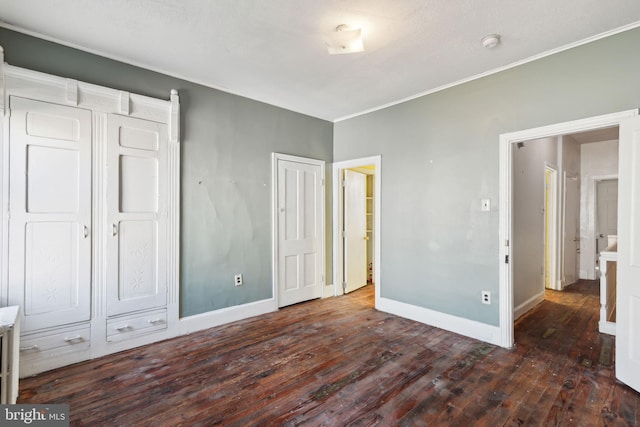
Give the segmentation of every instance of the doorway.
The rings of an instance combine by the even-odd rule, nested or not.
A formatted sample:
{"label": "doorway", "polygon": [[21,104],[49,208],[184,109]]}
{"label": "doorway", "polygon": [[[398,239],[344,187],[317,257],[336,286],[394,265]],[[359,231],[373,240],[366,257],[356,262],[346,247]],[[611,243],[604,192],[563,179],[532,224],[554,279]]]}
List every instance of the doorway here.
{"label": "doorway", "polygon": [[513,252],[514,220],[513,188],[516,172],[513,168],[513,159],[512,155],[513,147],[530,140],[545,138],[552,138],[558,135],[563,135],[616,127],[625,120],[638,114],[637,109],[623,112],[537,128],[501,135],[500,140],[500,234],[500,321],[501,345],[510,348],[514,343],[514,273],[513,262],[510,258]]}
{"label": "doorway", "polygon": [[325,267],[325,240],[324,176],[325,166],[324,161],[273,153],[272,160],[273,202],[273,272],[274,294],[278,308],[321,297],[323,296]]}
{"label": "doorway", "polygon": [[345,169],[342,176],[343,182],[343,261],[344,269],[342,287],[344,293],[349,293],[369,284],[373,283],[373,245],[375,236],[373,232],[373,194],[375,186],[375,168],[372,164],[364,167]]}
{"label": "doorway", "polygon": [[597,279],[599,278],[601,271],[599,263],[600,256],[600,252],[604,251],[617,237],[618,188],[618,179],[603,179],[601,180],[596,180],[596,189],[595,196],[596,200],[595,207],[595,222],[596,226],[594,239],[596,244],[595,253],[596,256],[595,261]]}
{"label": "doorway", "polygon": [[562,266],[563,276],[561,280],[561,289],[576,282],[579,278],[580,231],[580,198],[579,177],[568,173],[564,172],[563,180],[564,186],[563,202],[562,209],[564,213],[564,219],[562,226],[564,241],[562,252]]}
{"label": "doorway", "polygon": [[550,289],[557,289],[557,280],[556,276],[557,270],[557,219],[557,179],[558,171],[554,166],[546,165],[545,170],[544,201],[544,276],[544,287]]}
{"label": "doorway", "polygon": [[334,292],[336,296],[349,292],[367,284],[373,283],[376,307],[380,294],[380,221],[381,175],[381,156],[376,156],[333,163],[333,272]]}

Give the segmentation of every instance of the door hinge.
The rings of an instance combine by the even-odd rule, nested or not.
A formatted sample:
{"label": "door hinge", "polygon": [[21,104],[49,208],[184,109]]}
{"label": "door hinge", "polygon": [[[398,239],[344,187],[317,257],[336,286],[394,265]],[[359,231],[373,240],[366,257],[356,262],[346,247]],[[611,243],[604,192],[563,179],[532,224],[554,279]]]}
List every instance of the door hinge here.
{"label": "door hinge", "polygon": [[346,288],[347,284],[346,281],[344,281],[342,282],[343,292],[346,292]]}
{"label": "door hinge", "polygon": [[345,238],[347,237],[347,233],[346,230],[343,230],[342,233],[342,237]]}
{"label": "door hinge", "polygon": [[346,187],[346,180],[343,180],[342,183],[342,187]]}
{"label": "door hinge", "polygon": [[325,178],[321,179],[321,186],[324,186],[325,184],[325,180],[323,179]]}
{"label": "door hinge", "polygon": [[508,264],[509,262],[509,255],[505,255],[505,264]]}

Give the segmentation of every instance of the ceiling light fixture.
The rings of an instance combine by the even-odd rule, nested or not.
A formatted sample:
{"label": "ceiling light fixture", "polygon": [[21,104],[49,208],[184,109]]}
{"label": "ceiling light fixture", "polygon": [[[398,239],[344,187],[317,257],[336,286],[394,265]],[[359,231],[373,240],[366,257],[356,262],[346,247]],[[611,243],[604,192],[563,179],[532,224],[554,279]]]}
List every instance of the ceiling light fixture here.
{"label": "ceiling light fixture", "polygon": [[485,48],[490,49],[492,49],[499,45],[501,40],[501,36],[498,34],[493,34],[485,36],[482,40],[482,44]]}
{"label": "ceiling light fixture", "polygon": [[335,31],[330,34],[325,38],[329,54],[341,54],[361,52],[364,51],[361,28],[351,27],[345,24],[343,24],[336,27]]}

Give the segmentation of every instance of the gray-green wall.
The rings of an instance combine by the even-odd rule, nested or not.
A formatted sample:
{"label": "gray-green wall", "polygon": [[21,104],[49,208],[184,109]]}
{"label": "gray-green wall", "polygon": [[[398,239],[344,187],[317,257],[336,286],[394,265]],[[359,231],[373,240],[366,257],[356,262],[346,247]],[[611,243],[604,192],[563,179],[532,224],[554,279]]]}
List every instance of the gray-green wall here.
{"label": "gray-green wall", "polygon": [[[5,61],[12,65],[168,100],[170,89],[179,90],[181,109],[182,181],[181,220],[181,316],[187,316],[272,297],[271,204],[271,153],[276,152],[332,161],[332,123],[324,121],[122,63],[0,28],[0,45],[5,49]],[[244,286],[233,286],[234,273],[244,273]],[[327,245],[327,265],[331,259],[330,245]],[[329,267],[326,277],[331,277]]]}
{"label": "gray-green wall", "polygon": [[[499,134],[640,107],[640,54],[640,29],[635,29],[505,71],[382,110],[337,123],[334,127],[334,160],[338,161],[380,154],[382,158],[381,207],[381,296],[493,325],[499,324],[498,295],[499,248],[498,244]],[[488,213],[479,211],[482,198],[491,198],[493,209]],[[481,290],[491,290],[493,305],[482,305]]]}

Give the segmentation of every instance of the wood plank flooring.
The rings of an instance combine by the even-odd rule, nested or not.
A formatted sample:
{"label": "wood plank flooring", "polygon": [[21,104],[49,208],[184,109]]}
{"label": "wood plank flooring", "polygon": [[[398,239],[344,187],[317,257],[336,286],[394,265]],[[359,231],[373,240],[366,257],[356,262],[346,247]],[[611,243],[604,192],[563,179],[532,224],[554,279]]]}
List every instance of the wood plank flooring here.
{"label": "wood plank flooring", "polygon": [[280,311],[45,373],[21,381],[20,403],[69,403],[71,411],[71,426],[243,426],[294,425],[325,426],[614,426],[640,425],[639,394],[614,380],[614,338],[597,332],[599,302],[597,281],[582,281],[563,292],[547,291],[547,300],[516,323],[516,348],[508,350],[374,310],[372,285],[342,297],[314,301],[285,308]]}

